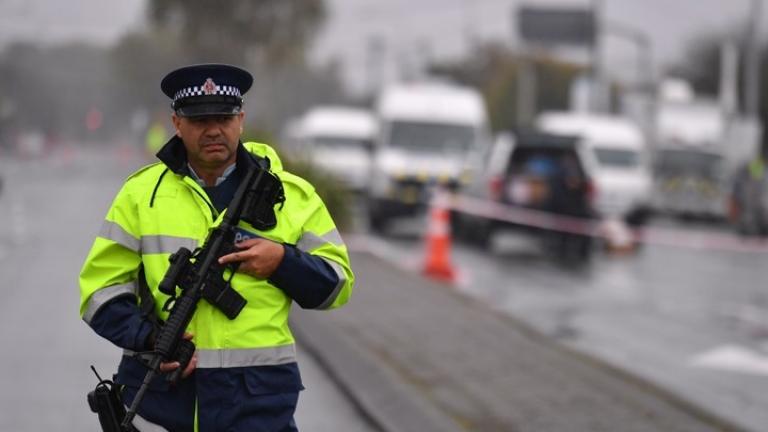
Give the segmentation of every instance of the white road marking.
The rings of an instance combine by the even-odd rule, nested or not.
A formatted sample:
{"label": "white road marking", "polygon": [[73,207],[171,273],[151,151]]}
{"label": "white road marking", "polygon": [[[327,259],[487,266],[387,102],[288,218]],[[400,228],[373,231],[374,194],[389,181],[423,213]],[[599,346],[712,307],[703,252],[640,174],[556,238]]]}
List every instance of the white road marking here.
{"label": "white road marking", "polygon": [[759,353],[747,348],[735,345],[723,345],[697,355],[692,358],[689,364],[696,367],[724,370],[749,374],[768,375],[768,356]]}

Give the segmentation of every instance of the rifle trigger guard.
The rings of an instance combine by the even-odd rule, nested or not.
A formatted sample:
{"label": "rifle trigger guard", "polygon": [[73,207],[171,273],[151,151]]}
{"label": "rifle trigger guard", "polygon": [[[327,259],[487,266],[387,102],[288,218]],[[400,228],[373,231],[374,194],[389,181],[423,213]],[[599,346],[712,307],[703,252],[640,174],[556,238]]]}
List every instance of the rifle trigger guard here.
{"label": "rifle trigger guard", "polygon": [[175,304],[176,297],[169,297],[164,304],[162,310],[167,312],[170,311],[173,306],[174,302]]}

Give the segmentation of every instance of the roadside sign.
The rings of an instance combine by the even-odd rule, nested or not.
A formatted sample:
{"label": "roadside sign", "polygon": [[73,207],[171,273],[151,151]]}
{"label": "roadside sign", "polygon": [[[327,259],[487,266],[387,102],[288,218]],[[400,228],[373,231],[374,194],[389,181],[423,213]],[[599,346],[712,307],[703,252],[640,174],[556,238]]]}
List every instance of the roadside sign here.
{"label": "roadside sign", "polygon": [[590,9],[564,8],[540,8],[528,6],[524,6],[517,10],[517,20],[520,36],[525,42],[553,45],[567,45],[590,46],[594,45],[596,33],[596,22],[594,12]]}

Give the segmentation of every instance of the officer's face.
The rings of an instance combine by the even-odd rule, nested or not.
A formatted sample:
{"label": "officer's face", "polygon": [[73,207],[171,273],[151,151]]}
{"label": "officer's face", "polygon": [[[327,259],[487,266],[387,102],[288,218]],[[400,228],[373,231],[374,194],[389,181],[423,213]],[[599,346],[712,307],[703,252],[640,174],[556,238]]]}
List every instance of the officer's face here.
{"label": "officer's face", "polygon": [[236,149],[242,129],[242,124],[244,113],[240,111],[238,115],[224,116],[184,117],[173,114],[173,122],[176,128],[176,134],[183,140],[187,153],[188,160],[193,167],[205,169],[215,169],[227,167],[235,161]]}

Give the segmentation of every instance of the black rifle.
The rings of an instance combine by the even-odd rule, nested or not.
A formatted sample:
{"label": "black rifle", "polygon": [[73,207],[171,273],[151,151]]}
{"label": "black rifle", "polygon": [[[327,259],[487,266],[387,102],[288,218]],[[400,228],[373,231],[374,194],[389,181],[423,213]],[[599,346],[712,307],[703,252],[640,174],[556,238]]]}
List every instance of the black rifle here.
{"label": "black rifle", "polygon": [[[194,314],[199,300],[203,298],[223,312],[230,319],[234,319],[246,304],[246,300],[232,288],[230,283],[239,263],[222,266],[217,262],[220,257],[234,251],[237,226],[241,218],[259,229],[269,229],[275,224],[262,223],[263,215],[272,210],[275,204],[284,201],[281,181],[261,166],[255,165],[248,169],[231,202],[220,225],[211,231],[202,247],[192,251],[182,247],[168,259],[171,263],[158,288],[170,297],[162,309],[170,311],[167,321],[161,325],[154,340],[154,351],[137,354],[149,369],[134,399],[121,424],[122,430],[130,430],[133,419],[150,383],[160,372],[159,367],[162,362],[177,361],[181,365],[166,378],[172,382],[177,381],[194,354],[194,343],[183,339],[184,333]],[[224,271],[231,270],[230,278],[224,281]],[[181,294],[176,297],[176,287],[181,288]]]}

